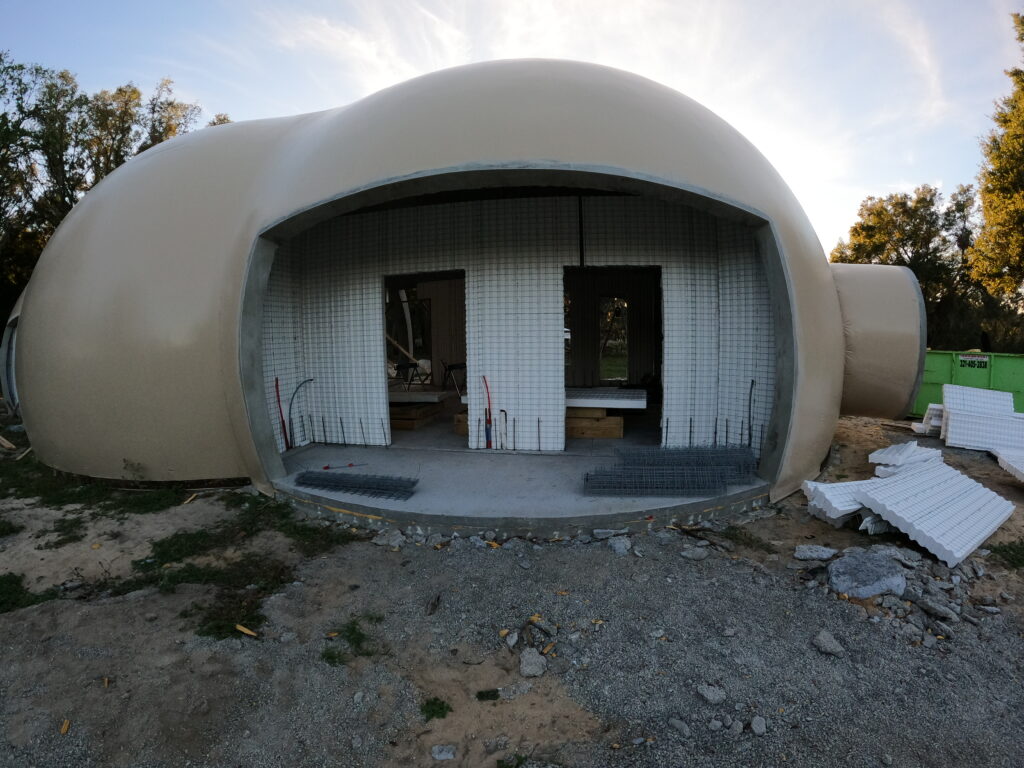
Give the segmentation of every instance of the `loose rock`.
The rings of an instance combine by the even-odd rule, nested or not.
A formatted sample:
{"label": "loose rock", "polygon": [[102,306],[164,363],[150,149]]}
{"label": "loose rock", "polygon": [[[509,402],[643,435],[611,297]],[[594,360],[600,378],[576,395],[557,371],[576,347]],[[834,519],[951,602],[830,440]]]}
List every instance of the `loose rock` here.
{"label": "loose rock", "polygon": [[534,648],[529,647],[524,649],[520,655],[520,674],[524,677],[539,677],[545,673],[547,665],[547,659]]}
{"label": "loose rock", "polygon": [[726,698],[726,691],[719,687],[705,684],[697,685],[697,692],[709,703],[713,705],[721,704]]}
{"label": "loose rock", "polygon": [[902,595],[907,586],[906,579],[902,566],[886,554],[860,552],[854,551],[828,564],[828,585],[834,592],[845,593],[854,598],[865,598],[887,593]]}
{"label": "loose rock", "polygon": [[624,536],[615,536],[608,539],[608,545],[616,555],[621,556],[627,554],[632,545],[628,537]]}
{"label": "loose rock", "polygon": [[838,553],[838,551],[828,547],[817,545],[799,545],[795,547],[794,556],[795,560],[829,560]]}
{"label": "loose rock", "polygon": [[402,547],[407,541],[404,535],[397,529],[390,529],[381,532],[372,539],[372,543],[378,546],[382,546],[394,549]]}
{"label": "loose rock", "polygon": [[439,761],[446,760],[451,760],[455,759],[456,753],[456,745],[436,745],[431,748],[431,754],[434,759]]}
{"label": "loose rock", "polygon": [[600,540],[608,539],[614,536],[629,534],[627,528],[617,530],[609,529],[595,529],[593,532],[593,538]]}
{"label": "loose rock", "polygon": [[826,630],[821,630],[813,639],[813,645],[822,653],[839,657],[845,655],[845,650],[839,643],[831,633]]}
{"label": "loose rock", "polygon": [[751,721],[751,731],[757,736],[764,736],[766,733],[767,727],[765,719],[759,715],[753,717]]}
{"label": "loose rock", "polygon": [[683,558],[693,561],[700,561],[707,558],[709,554],[709,550],[706,548],[692,548],[681,551],[680,554]]}
{"label": "loose rock", "polygon": [[670,718],[668,721],[668,725],[680,733],[685,738],[689,738],[691,734],[689,727],[686,723],[679,719],[675,718]]}

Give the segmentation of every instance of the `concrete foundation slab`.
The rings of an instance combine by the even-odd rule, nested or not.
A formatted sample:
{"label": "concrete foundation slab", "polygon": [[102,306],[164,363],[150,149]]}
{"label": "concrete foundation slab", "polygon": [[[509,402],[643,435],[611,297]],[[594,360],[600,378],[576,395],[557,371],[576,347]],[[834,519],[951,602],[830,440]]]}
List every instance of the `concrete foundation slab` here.
{"label": "concrete foundation slab", "polygon": [[[596,527],[646,526],[647,522],[692,524],[702,520],[734,515],[767,504],[768,485],[762,481],[730,487],[719,497],[639,498],[583,496],[584,473],[614,461],[614,446],[597,444],[622,443],[618,440],[582,440],[565,452],[545,453],[469,450],[458,436],[442,445],[411,432],[412,437],[400,447],[346,447],[334,445],[309,445],[283,457],[288,475],[274,484],[279,493],[311,515],[356,521],[373,526],[419,524],[427,531],[489,528],[510,535],[529,534],[547,536]],[[295,483],[297,473],[307,470],[325,469],[418,478],[415,495],[404,502],[302,488]]]}

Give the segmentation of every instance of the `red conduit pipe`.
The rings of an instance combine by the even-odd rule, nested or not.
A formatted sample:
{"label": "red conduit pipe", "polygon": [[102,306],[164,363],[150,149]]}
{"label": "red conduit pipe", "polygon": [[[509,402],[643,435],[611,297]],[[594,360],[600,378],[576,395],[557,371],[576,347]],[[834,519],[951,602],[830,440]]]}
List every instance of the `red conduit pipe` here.
{"label": "red conduit pipe", "polygon": [[486,449],[492,449],[492,426],[491,415],[492,411],[491,398],[488,382],[486,376],[482,376],[483,381],[487,395],[488,406],[485,415],[485,427]]}
{"label": "red conduit pipe", "polygon": [[283,413],[280,394],[279,378],[275,376],[275,388],[277,404],[282,432],[286,450],[290,450],[291,446],[286,424]]}

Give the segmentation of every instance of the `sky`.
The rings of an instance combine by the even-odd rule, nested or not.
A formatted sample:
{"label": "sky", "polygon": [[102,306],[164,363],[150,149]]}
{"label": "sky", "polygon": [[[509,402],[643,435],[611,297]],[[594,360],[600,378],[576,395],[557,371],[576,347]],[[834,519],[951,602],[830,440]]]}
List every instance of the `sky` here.
{"label": "sky", "polygon": [[962,183],[974,183],[980,160],[979,139],[990,130],[994,101],[1010,92],[1004,70],[1022,63],[1021,49],[1015,40],[1009,14],[1024,7],[1013,0],[475,0],[180,0],[159,4],[104,1],[0,0],[0,45],[17,60],[75,72],[83,89],[93,92],[132,81],[147,92],[163,77],[173,78],[178,97],[201,104],[207,117],[224,111],[237,121],[335,108],[417,75],[471,62],[520,57],[545,57],[589,61],[632,71],[687,94],[726,120],[754,143],[783,176],[801,202],[827,252],[848,232],[863,198],[903,192],[928,182],[948,194]]}

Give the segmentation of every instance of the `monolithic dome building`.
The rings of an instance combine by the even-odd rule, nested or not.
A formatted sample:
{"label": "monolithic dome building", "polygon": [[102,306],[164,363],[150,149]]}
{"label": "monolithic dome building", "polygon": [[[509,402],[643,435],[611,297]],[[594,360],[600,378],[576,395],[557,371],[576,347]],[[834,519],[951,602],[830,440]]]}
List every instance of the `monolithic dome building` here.
{"label": "monolithic dome building", "polygon": [[[182,481],[249,476],[260,489],[316,500],[325,509],[410,516],[559,518],[746,505],[788,494],[819,471],[840,413],[901,416],[913,398],[923,362],[923,310],[913,274],[900,268],[829,264],[803,210],[776,171],[745,138],[697,102],[644,78],[596,65],[529,59],[476,64],[420,77],[336,110],[203,129],[148,150],[105,179],[79,203],[49,242],[5,337],[5,391],[16,385],[26,427],[40,460],[64,471],[105,478],[123,477],[128,466],[149,480]],[[756,475],[713,492],[586,496],[584,475],[612,463],[622,446],[638,449],[744,447],[754,457]],[[331,472],[416,477],[416,493],[400,500],[300,487],[296,473],[326,468]]]}

